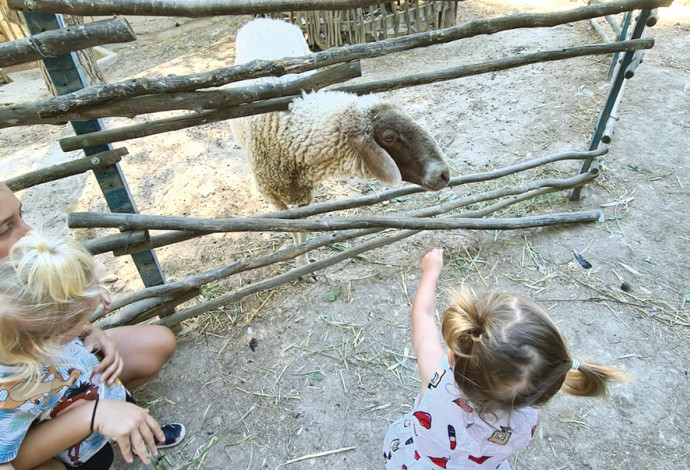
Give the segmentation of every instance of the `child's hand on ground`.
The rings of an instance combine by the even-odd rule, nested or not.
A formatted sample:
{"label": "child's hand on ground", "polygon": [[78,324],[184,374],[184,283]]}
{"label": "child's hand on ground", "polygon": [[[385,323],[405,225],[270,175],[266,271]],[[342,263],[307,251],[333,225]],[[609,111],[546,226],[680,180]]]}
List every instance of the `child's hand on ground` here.
{"label": "child's hand on ground", "polygon": [[97,407],[94,419],[94,430],[104,436],[117,442],[123,457],[128,464],[133,462],[133,453],[137,455],[146,466],[150,463],[149,455],[158,456],[156,441],[161,442],[165,441],[165,436],[156,420],[150,416],[148,410],[130,403],[111,400],[101,400]]}
{"label": "child's hand on ground", "polygon": [[124,362],[120,354],[115,342],[110,339],[104,331],[96,327],[91,327],[87,337],[84,340],[85,347],[91,352],[100,352],[102,358],[94,371],[101,374],[99,380],[102,384],[107,381],[108,385],[112,385],[119,377],[124,367]]}
{"label": "child's hand on ground", "polygon": [[443,267],[443,249],[433,249],[424,256],[421,262],[422,275],[428,275],[438,277],[440,274]]}

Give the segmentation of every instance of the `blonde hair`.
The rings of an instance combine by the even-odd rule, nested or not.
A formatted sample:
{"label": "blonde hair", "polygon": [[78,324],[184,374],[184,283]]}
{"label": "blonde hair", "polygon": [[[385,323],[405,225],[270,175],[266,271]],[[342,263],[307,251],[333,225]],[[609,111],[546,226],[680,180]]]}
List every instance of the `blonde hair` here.
{"label": "blonde hair", "polygon": [[464,286],[461,291],[452,292],[452,305],[445,310],[442,317],[442,334],[455,359],[454,372],[455,380],[459,388],[481,413],[491,413],[500,410],[507,411],[528,406],[543,406],[561,389],[566,393],[578,396],[606,396],[606,382],[627,380],[627,376],[616,368],[580,362],[577,370],[572,369],[574,360],[569,353],[566,342],[556,326],[543,309],[528,299],[505,293],[490,293],[477,295]]}
{"label": "blonde hair", "polygon": [[99,284],[96,267],[91,254],[75,241],[68,238],[52,237],[36,232],[30,232],[13,245],[8,257],[0,260],[0,364],[18,367],[19,373],[0,380],[0,382],[39,380],[43,364],[52,364],[59,355],[61,338],[81,322],[98,306],[103,292]]}

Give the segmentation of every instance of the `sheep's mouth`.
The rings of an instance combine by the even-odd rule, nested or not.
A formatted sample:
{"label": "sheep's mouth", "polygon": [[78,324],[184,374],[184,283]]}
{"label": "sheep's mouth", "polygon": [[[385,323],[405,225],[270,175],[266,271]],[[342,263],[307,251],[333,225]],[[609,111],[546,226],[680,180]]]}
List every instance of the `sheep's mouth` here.
{"label": "sheep's mouth", "polygon": [[426,183],[422,183],[421,186],[425,189],[431,191],[436,191],[440,190],[444,188],[448,185],[448,181],[438,180],[432,184]]}
{"label": "sheep's mouth", "polygon": [[424,189],[432,191],[436,191],[440,190],[444,188],[449,184],[450,178],[450,173],[448,169],[446,169],[435,177],[427,178],[423,180],[420,184]]}

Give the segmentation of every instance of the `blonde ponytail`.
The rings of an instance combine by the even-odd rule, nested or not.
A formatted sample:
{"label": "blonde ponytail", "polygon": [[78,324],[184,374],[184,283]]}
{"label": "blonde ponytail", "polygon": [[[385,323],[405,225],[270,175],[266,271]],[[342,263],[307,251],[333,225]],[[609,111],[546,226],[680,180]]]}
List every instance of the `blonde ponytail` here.
{"label": "blonde ponytail", "polygon": [[20,281],[27,289],[29,294],[38,301],[50,301],[58,303],[64,303],[76,298],[86,296],[88,290],[93,288],[96,268],[92,255],[72,240],[65,238],[49,238],[37,232],[31,232],[16,243],[10,251],[10,258],[16,266],[16,271]]}
{"label": "blonde ponytail", "polygon": [[607,397],[607,384],[611,382],[622,382],[630,380],[629,376],[617,368],[587,363],[577,362],[577,368],[568,370],[561,390],[565,393],[573,396],[592,397]]}
{"label": "blonde ponytail", "polygon": [[475,351],[475,346],[483,340],[485,333],[488,333],[485,321],[473,300],[475,296],[474,291],[463,285],[460,291],[450,291],[452,303],[444,312],[442,320],[442,334],[446,343],[456,356],[467,358],[471,357]]}

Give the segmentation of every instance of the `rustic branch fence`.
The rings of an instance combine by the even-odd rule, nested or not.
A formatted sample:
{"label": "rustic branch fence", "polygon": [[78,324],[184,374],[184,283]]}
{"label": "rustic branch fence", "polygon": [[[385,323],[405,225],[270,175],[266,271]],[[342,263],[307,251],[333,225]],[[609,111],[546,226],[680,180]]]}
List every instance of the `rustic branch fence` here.
{"label": "rustic branch fence", "polygon": [[[393,216],[305,218],[370,205],[424,190],[412,185],[375,194],[248,217],[215,220],[137,214],[132,200],[126,200],[110,213],[70,213],[69,227],[115,227],[121,232],[83,243],[93,254],[111,251],[117,255],[131,254],[138,265],[153,249],[219,231],[305,231],[328,232],[304,243],[266,255],[244,259],[176,282],[164,283],[162,273],[144,289],[112,300],[110,316],[98,311],[90,319],[105,327],[140,322],[158,316],[160,324],[171,326],[196,315],[238,301],[248,295],[277,286],[375,248],[399,241],[423,230],[472,229],[505,230],[600,220],[600,211],[584,211],[509,219],[483,218],[513,204],[555,191],[573,190],[573,195],[598,175],[598,159],[608,150],[600,144],[612,134],[612,125],[624,78],[630,78],[641,59],[642,50],[651,48],[654,40],[643,38],[644,25],[654,24],[654,8],[670,5],[671,0],[622,0],[593,4],[562,12],[512,15],[488,20],[473,20],[463,24],[417,32],[409,25],[406,36],[385,38],[375,43],[344,45],[305,56],[274,61],[257,61],[204,73],[155,79],[143,78],[96,86],[79,86],[63,90],[60,96],[33,103],[18,103],[0,108],[0,127],[72,122],[78,135],[60,140],[62,150],[84,149],[87,157],[4,181],[15,191],[92,169],[102,185],[115,175],[128,194],[118,163],[128,150],[110,148],[111,143],[221,120],[284,109],[304,89],[313,90],[343,82],[361,75],[359,60],[516,28],[547,27],[604,17],[613,27],[617,40],[604,37],[602,43],[522,55],[425,74],[333,88],[361,94],[419,85],[548,61],[595,54],[614,54],[609,93],[587,151],[552,155],[489,172],[452,178],[449,187],[492,180],[565,160],[582,160],[580,173],[570,178],[548,178],[447,200],[439,204]],[[279,2],[248,0],[193,1],[113,0],[8,0],[9,8],[24,11],[29,23],[44,21],[45,14],[203,16],[231,14],[295,12],[375,8],[373,0],[284,0]],[[343,241],[373,237],[330,257],[258,282],[175,313],[175,307],[199,295],[203,286],[238,273],[286,261],[315,249]],[[132,40],[128,35],[105,34],[84,43],[85,34],[74,34],[59,28],[26,40],[0,49],[0,65],[20,55],[12,51],[21,49],[28,60],[35,60],[36,44],[50,44],[50,51],[57,54],[107,42]],[[183,116],[107,130],[87,124],[106,116],[133,116],[172,110],[192,110]],[[311,76],[280,85],[252,85],[220,90],[203,90],[249,79],[305,72],[316,71]],[[617,25],[612,16],[626,11],[626,22]],[[122,28],[124,20],[113,19],[107,28]],[[467,210],[470,204],[487,203],[481,210]],[[633,28],[632,11],[641,10]],[[46,64],[53,60],[39,47]],[[162,234],[150,235],[149,230],[164,230]],[[92,23],[80,29],[99,28]]]}
{"label": "rustic branch fence", "polygon": [[0,67],[5,67],[37,60],[47,57],[57,56],[74,51],[109,43],[131,42],[136,39],[133,31],[127,21],[121,18],[102,20],[58,30],[53,30],[8,42],[0,43]]}

